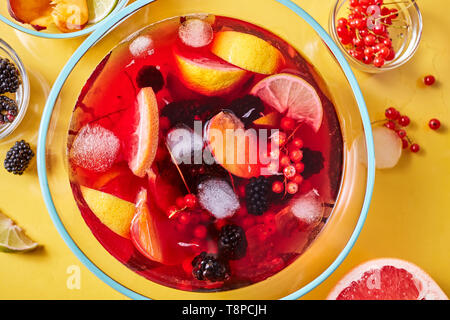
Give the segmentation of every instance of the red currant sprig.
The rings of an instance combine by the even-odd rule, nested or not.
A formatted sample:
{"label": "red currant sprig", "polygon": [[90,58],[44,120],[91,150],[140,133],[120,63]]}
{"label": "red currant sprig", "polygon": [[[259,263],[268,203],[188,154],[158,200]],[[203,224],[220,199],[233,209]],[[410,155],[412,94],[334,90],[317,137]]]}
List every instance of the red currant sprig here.
{"label": "red currant sprig", "polygon": [[405,128],[409,126],[411,122],[409,117],[400,113],[396,108],[390,107],[385,110],[385,115],[386,119],[381,121],[385,121],[384,126],[389,129],[395,131],[399,137],[402,141],[403,150],[409,147],[412,152],[416,153],[420,150],[420,146],[416,143],[413,143],[409,137],[408,138],[407,132]]}

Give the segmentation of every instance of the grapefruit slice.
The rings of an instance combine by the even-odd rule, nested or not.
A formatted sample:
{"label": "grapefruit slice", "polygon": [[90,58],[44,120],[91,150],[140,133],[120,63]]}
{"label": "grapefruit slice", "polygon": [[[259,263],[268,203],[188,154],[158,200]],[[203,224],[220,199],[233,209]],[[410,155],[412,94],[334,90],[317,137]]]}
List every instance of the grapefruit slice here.
{"label": "grapefruit slice", "polygon": [[148,197],[148,193],[146,189],[142,189],[138,195],[135,210],[135,215],[131,223],[131,238],[134,245],[143,255],[153,261],[169,265],[177,264],[182,262],[186,254],[186,250],[181,251],[176,239],[177,234],[170,222],[164,217],[153,207],[149,207]]}
{"label": "grapefruit slice", "polygon": [[129,238],[130,225],[134,215],[135,208],[134,204],[106,193],[82,186],[81,185],[80,189],[84,199],[91,210],[101,222],[111,230],[125,238]]}
{"label": "grapefruit slice", "polygon": [[321,127],[323,116],[323,107],[319,96],[314,88],[306,80],[294,75],[285,73],[281,73],[264,79],[254,86],[250,93],[257,96],[267,104],[276,110],[281,113],[286,113],[287,117],[303,122],[311,126],[316,133]]}
{"label": "grapefruit slice", "polygon": [[211,49],[214,54],[233,65],[252,72],[269,75],[277,72],[283,63],[283,57],[279,50],[277,49],[268,42],[256,36],[245,33],[233,31],[224,31],[216,33]]}
{"label": "grapefruit slice", "polygon": [[137,97],[137,116],[138,116],[136,128],[132,134],[129,142],[130,144],[128,159],[128,164],[133,173],[137,176],[144,177],[149,169],[150,169],[155,158],[158,146],[159,132],[159,113],[158,106],[155,94],[151,87],[147,87],[141,89]]}
{"label": "grapefruit slice", "polygon": [[210,54],[191,53],[188,55],[180,53],[179,50],[174,50],[175,62],[180,75],[180,79],[185,86],[191,90],[207,96],[214,96],[227,94],[235,89],[247,79],[247,73],[246,71],[231,65],[226,62],[221,60]]}
{"label": "grapefruit slice", "polygon": [[409,262],[399,259],[383,258],[369,261],[360,265],[351,271],[336,285],[327,298],[329,300],[449,300],[444,292],[427,273],[417,266]]}

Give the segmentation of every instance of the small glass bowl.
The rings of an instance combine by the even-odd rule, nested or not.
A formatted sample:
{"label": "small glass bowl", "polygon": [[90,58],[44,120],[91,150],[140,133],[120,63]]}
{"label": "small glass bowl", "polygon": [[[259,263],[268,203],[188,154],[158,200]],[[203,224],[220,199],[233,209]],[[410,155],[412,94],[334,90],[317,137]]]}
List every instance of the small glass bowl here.
{"label": "small glass bowl", "polygon": [[125,7],[130,0],[119,0],[114,8],[105,18],[98,22],[93,24],[89,24],[83,29],[78,31],[66,33],[60,32],[56,28],[50,28],[50,30],[43,30],[39,31],[34,29],[32,26],[25,24],[19,22],[12,18],[8,10],[7,1],[0,1],[0,20],[15,29],[28,34],[39,37],[43,38],[54,39],[68,39],[75,38],[87,35],[91,33],[104,23],[108,18],[113,16]]}
{"label": "small glass bowl", "polygon": [[13,122],[2,125],[0,125],[0,140],[6,137],[14,131],[18,126],[21,122],[27,110],[29,102],[30,94],[30,90],[29,79],[27,73],[23,64],[16,52],[4,41],[0,38],[0,58],[8,58],[17,68],[19,72],[21,83],[16,93],[12,94],[8,93],[5,95],[14,100],[15,100],[18,106],[18,113],[16,117]]}
{"label": "small glass bowl", "polygon": [[423,23],[421,13],[417,4],[416,0],[398,0],[390,1],[389,8],[397,8],[399,16],[394,21],[402,21],[406,24],[407,28],[399,28],[391,26],[389,29],[394,49],[397,51],[394,59],[385,63],[381,68],[376,67],[372,64],[366,64],[350,55],[347,48],[340,41],[336,31],[336,24],[338,19],[342,17],[347,18],[349,5],[348,0],[338,0],[331,11],[329,23],[329,31],[335,41],[353,67],[365,72],[372,73],[379,73],[395,69],[410,60],[415,53],[419,45],[422,33]]}

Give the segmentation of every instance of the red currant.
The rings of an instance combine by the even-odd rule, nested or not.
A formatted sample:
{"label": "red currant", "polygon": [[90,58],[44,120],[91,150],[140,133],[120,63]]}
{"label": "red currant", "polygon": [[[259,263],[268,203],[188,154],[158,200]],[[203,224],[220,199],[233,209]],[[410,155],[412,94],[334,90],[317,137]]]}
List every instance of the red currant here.
{"label": "red currant", "polygon": [[414,153],[416,153],[420,151],[420,146],[417,144],[412,144],[410,148],[410,150]]}
{"label": "red currant", "polygon": [[297,174],[293,177],[292,182],[293,182],[297,184],[298,185],[302,184],[303,180],[303,177],[299,174]]}
{"label": "red currant", "polygon": [[379,50],[379,52],[380,56],[384,58],[385,60],[388,56],[389,57],[391,50],[389,48],[385,47],[384,47]]}
{"label": "red currant", "polygon": [[297,149],[290,152],[290,159],[295,163],[300,162],[303,158],[303,153],[302,151]]}
{"label": "red currant", "polygon": [[441,124],[439,120],[437,119],[431,119],[429,122],[429,127],[433,130],[438,130],[441,126]]}
{"label": "red currant", "polygon": [[194,232],[194,236],[197,238],[202,239],[206,237],[207,233],[207,228],[203,225],[199,225],[195,227]]}
{"label": "red currant", "polygon": [[299,149],[303,148],[304,144],[302,139],[300,138],[294,138],[291,143],[292,143],[292,145]]}
{"label": "red currant", "polygon": [[282,193],[284,189],[284,185],[283,183],[279,181],[274,181],[276,182],[273,182],[272,186],[272,190],[273,192],[278,194]]}
{"label": "red currant", "polygon": [[291,164],[290,157],[286,155],[285,155],[280,158],[280,164],[282,168],[288,167]]}
{"label": "red currant", "polygon": [[195,208],[195,207],[197,204],[197,197],[193,194],[189,194],[184,197],[184,201],[185,203],[188,208]]}
{"label": "red currant", "polygon": [[390,120],[391,121],[386,122],[384,125],[385,127],[391,130],[394,130],[395,128],[396,127],[394,122]]}
{"label": "red currant", "polygon": [[303,162],[297,162],[299,163],[295,163],[294,167],[295,167],[297,173],[302,173],[304,171],[305,167]]}
{"label": "red currant", "polygon": [[373,31],[375,34],[379,35],[383,35],[386,31],[386,27],[382,24],[378,24],[374,26]]}
{"label": "red currant", "polygon": [[398,130],[397,133],[399,137],[403,139],[405,137],[406,137],[407,134],[405,130]]}
{"label": "red currant", "polygon": [[371,46],[375,44],[376,40],[376,37],[370,34],[368,35],[364,38],[364,41],[367,46]]}
{"label": "red currant", "polygon": [[385,64],[385,60],[381,57],[379,56],[377,57],[373,60],[373,62],[374,66],[378,68],[380,68]]}
{"label": "red currant", "polygon": [[349,24],[348,23],[347,19],[343,18],[341,18],[337,20],[337,26],[340,27],[345,27]]}
{"label": "red currant", "polygon": [[283,172],[285,177],[288,179],[290,179],[294,177],[296,173],[296,170],[294,166],[291,165],[284,168]]}
{"label": "red currant", "polygon": [[183,197],[178,197],[175,202],[177,207],[180,209],[182,209],[186,207],[186,205],[185,198]]}
{"label": "red currant", "polygon": [[184,212],[180,213],[180,214],[178,218],[179,223],[185,225],[189,224],[191,220],[191,217],[189,213],[187,212]]}
{"label": "red currant", "polygon": [[432,75],[426,75],[428,76],[424,77],[424,84],[428,86],[430,86],[434,84],[436,80],[434,76]]}
{"label": "red currant", "polygon": [[399,125],[404,126],[402,127],[407,127],[410,123],[410,118],[407,116],[401,116],[398,121]]}
{"label": "red currant", "polygon": [[292,118],[287,117],[283,117],[280,124],[281,128],[286,131],[291,131],[295,129],[296,123]]}
{"label": "red currant", "polygon": [[299,188],[297,183],[293,182],[289,182],[287,185],[287,189],[286,187],[288,193],[293,195],[297,193]]}
{"label": "red currant", "polygon": [[405,149],[409,147],[409,143],[406,139],[402,139],[402,148]]}
{"label": "red currant", "polygon": [[392,40],[388,38],[384,38],[386,39],[383,39],[383,43],[386,47],[391,48],[392,46]]}
{"label": "red currant", "polygon": [[395,108],[391,107],[387,109],[386,108],[385,114],[386,118],[390,120],[396,120],[400,115],[398,111]]}
{"label": "red currant", "polygon": [[374,51],[372,47],[366,47],[364,51],[364,55],[368,57],[372,57],[374,55]]}

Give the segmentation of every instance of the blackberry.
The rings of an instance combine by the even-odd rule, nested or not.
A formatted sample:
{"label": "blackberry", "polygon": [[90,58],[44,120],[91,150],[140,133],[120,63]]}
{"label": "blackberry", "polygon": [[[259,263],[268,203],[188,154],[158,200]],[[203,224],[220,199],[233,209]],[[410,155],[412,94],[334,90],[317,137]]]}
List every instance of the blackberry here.
{"label": "blackberry", "polygon": [[150,65],[152,66],[145,66],[140,69],[136,77],[136,82],[139,88],[152,87],[153,91],[156,93],[163,88],[165,83],[163,75],[157,67]]}
{"label": "blackberry", "polygon": [[31,148],[29,144],[23,140],[16,142],[14,146],[8,151],[4,162],[4,166],[7,171],[12,173],[16,175],[22,175],[27,168],[31,160],[34,156],[34,153]]}
{"label": "blackberry", "polygon": [[246,202],[248,213],[259,216],[264,214],[268,209],[268,198],[270,187],[269,179],[263,176],[256,178],[251,178],[249,183],[247,184],[245,192],[246,192]]}
{"label": "blackberry", "polygon": [[218,246],[219,254],[222,258],[232,260],[237,260],[245,256],[248,244],[244,230],[240,226],[234,225],[225,225],[221,230],[219,235],[218,242]]}
{"label": "blackberry", "polygon": [[18,113],[18,107],[15,101],[5,96],[0,96],[0,125],[7,123],[11,123],[16,117]]}
{"label": "blackberry", "polygon": [[19,72],[15,65],[9,60],[5,58],[0,58],[0,94],[8,93],[14,93],[18,90],[20,83]]}
{"label": "blackberry", "polygon": [[173,126],[180,124],[184,124],[192,128],[194,127],[194,121],[197,120],[205,122],[207,121],[222,110],[222,106],[223,104],[221,98],[212,98],[202,102],[194,100],[184,100],[170,103],[162,109],[161,115],[167,117],[170,121]]}
{"label": "blackberry", "polygon": [[222,281],[227,280],[230,276],[230,269],[228,264],[224,261],[206,253],[207,252],[203,252],[195,257],[192,262],[193,269],[192,273],[195,278],[199,280],[207,280],[213,282]]}
{"label": "blackberry", "polygon": [[264,104],[260,98],[252,95],[245,95],[245,96],[237,99],[232,102],[227,108],[232,111],[238,117],[239,117],[246,127],[252,124],[256,119],[260,118],[264,110]]}
{"label": "blackberry", "polygon": [[324,158],[321,152],[319,151],[315,151],[308,148],[304,148],[302,149],[303,153],[303,157],[302,161],[304,164],[304,170],[302,173],[303,178],[306,179],[310,178],[311,176],[320,172],[324,167]]}

